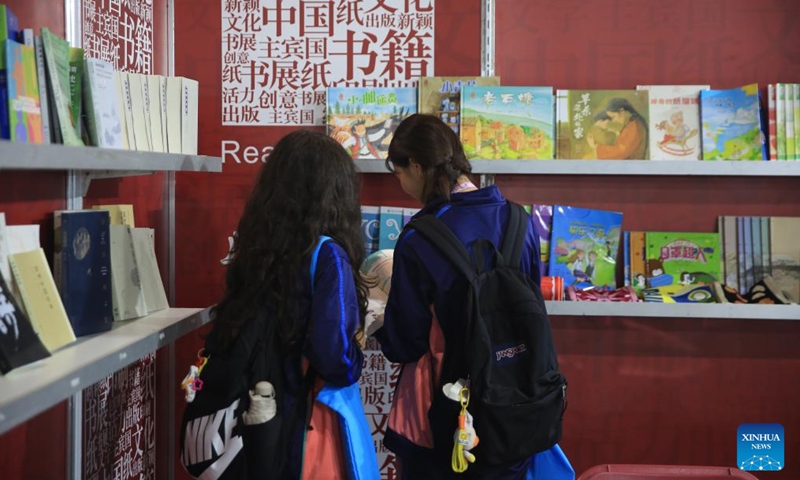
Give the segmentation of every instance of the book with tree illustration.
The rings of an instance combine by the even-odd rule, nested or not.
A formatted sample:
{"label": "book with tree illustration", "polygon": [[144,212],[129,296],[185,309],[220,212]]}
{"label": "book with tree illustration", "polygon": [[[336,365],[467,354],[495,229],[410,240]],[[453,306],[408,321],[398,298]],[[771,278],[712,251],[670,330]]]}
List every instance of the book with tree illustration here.
{"label": "book with tree illustration", "polygon": [[430,77],[421,77],[419,81],[418,96],[418,109],[419,113],[437,116],[455,132],[459,134],[461,107],[461,89],[468,86],[500,86],[500,77],[432,76]]}
{"label": "book with tree illustration", "polygon": [[766,137],[763,132],[758,84],[751,84],[737,89],[700,91],[700,105],[702,128],[702,160],[768,160]]}
{"label": "book with tree illustration", "polygon": [[557,159],[633,159],[640,160],[649,159],[649,91],[643,90],[558,90],[556,97],[557,121]]}
{"label": "book with tree illustration", "polygon": [[558,205],[553,207],[553,219],[550,243],[549,275],[563,277],[565,287],[573,285],[579,288],[591,286],[617,288],[616,267],[619,245],[621,238],[622,213]]}
{"label": "book with tree illustration", "polygon": [[664,287],[671,285],[711,285],[715,282],[723,281],[722,276],[722,259],[719,233],[667,232],[646,232],[645,262],[647,281],[648,286],[652,288]]}
{"label": "book with tree illustration", "polygon": [[468,159],[554,159],[554,99],[552,87],[467,86],[462,89],[460,137]]}
{"label": "book with tree illustration", "polygon": [[327,133],[345,147],[353,159],[371,159],[378,160],[386,158],[393,131],[401,121],[417,111],[415,88],[378,88],[330,87],[327,92]]}

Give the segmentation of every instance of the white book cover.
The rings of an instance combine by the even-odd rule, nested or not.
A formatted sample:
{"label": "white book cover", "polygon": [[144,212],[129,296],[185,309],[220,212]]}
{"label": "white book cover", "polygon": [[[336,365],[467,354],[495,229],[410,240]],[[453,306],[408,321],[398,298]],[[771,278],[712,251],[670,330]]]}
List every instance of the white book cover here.
{"label": "white book cover", "polygon": [[142,74],[128,73],[126,74],[129,83],[132,115],[136,149],[138,151],[150,151],[151,149],[146,123],[146,119],[150,115],[146,115],[142,85]]}
{"label": "white book cover", "polygon": [[784,105],[784,113],[786,124],[786,130],[785,134],[786,138],[786,160],[794,160],[796,147],[795,142],[794,102],[795,104],[793,84],[784,84],[785,93],[784,96],[785,100]]}
{"label": "white book cover", "polygon": [[149,147],[147,151],[157,151],[153,145],[153,130],[151,112],[152,106],[152,102],[150,94],[150,87],[148,75],[142,74],[137,74],[139,77],[141,85],[142,98],[144,110],[143,111],[148,142]]}
{"label": "white book cover", "polygon": [[182,132],[182,153],[196,155],[198,147],[198,104],[199,86],[197,81],[186,78],[182,78],[181,122]]}
{"label": "white book cover", "polygon": [[147,307],[149,313],[165,309],[169,307],[162,279],[159,270],[153,246],[153,233],[152,229],[146,228],[133,228],[132,232],[136,261],[139,268],[140,280],[144,294]]}
{"label": "white book cover", "polygon": [[162,94],[160,77],[156,75],[146,75],[147,82],[143,83],[148,85],[147,91],[149,107],[148,110],[150,120],[151,132],[151,145],[154,152],[166,152],[162,126],[162,114],[163,110],[162,99]]}
{"label": "white book cover", "polygon": [[136,142],[134,128],[130,83],[127,74],[123,72],[115,72],[115,75],[118,80],[120,96],[122,104],[122,109],[120,117],[126,133],[126,141],[125,145],[127,149],[136,150]]}
{"label": "white book cover", "polygon": [[121,321],[140,317],[148,314],[148,310],[144,292],[142,287],[140,271],[135,254],[134,241],[131,227],[124,225],[110,225],[111,274],[114,321]]}
{"label": "white book cover", "polygon": [[650,155],[651,160],[698,160],[702,159],[700,121],[699,94],[701,90],[710,90],[710,85],[638,85],[637,90],[649,90],[650,106],[649,104],[650,118],[649,127]]}
{"label": "white book cover", "polygon": [[95,146],[107,148],[124,149],[123,134],[123,128],[120,118],[118,91],[114,74],[114,68],[111,63],[95,58],[85,58],[84,93],[87,118],[90,139]]}
{"label": "white book cover", "polygon": [[168,106],[167,101],[167,77],[159,75],[158,77],[160,93],[160,102],[161,108],[160,112],[161,118],[161,122],[163,148],[163,152],[169,152],[168,143],[168,127],[167,110]]}
{"label": "white book cover", "polygon": [[167,125],[168,153],[182,153],[182,140],[181,111],[182,85],[181,78],[175,77],[167,77],[167,83]]}
{"label": "white book cover", "polygon": [[7,285],[11,286],[12,282],[10,267],[8,261],[9,250],[8,239],[8,234],[5,217],[5,213],[0,212],[0,273]]}
{"label": "white book cover", "polygon": [[7,239],[8,243],[8,254],[24,253],[41,248],[40,239],[40,226],[37,224],[32,224],[28,225],[6,225],[8,235]]}

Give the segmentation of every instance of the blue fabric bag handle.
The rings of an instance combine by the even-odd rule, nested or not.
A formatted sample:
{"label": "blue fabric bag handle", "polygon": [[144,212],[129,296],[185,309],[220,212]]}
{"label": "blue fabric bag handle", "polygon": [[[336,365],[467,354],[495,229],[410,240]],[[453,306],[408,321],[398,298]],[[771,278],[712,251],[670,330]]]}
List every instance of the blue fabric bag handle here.
{"label": "blue fabric bag handle", "polygon": [[[346,469],[349,473],[351,480],[380,480],[380,476],[374,444],[370,428],[367,424],[364,412],[358,382],[346,387],[336,387],[325,384],[315,399],[337,413],[340,427],[342,447]],[[317,262],[320,250],[323,244],[332,239],[327,236],[321,236],[318,244],[312,255],[310,270],[311,285],[313,294]]]}
{"label": "blue fabric bag handle", "polygon": [[535,455],[531,460],[531,464],[526,476],[526,480],[575,480],[575,473],[573,468],[567,458],[558,444],[551,448]]}

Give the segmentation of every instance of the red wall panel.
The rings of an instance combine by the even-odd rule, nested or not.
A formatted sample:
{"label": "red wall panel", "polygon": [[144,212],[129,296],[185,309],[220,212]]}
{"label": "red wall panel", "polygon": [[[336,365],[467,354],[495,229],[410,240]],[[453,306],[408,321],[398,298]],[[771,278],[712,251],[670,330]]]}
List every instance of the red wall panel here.
{"label": "red wall panel", "polygon": [[[552,321],[562,367],[570,381],[571,396],[562,445],[578,473],[599,463],[651,463],[736,466],[736,429],[740,423],[780,422],[786,430],[786,469],[763,476],[776,479],[800,479],[800,439],[788,432],[800,432],[800,417],[795,410],[800,401],[800,359],[795,346],[800,339],[800,323],[752,320],[582,318],[553,317]],[[637,84],[710,84],[712,88],[730,88],[757,81],[763,90],[767,83],[800,81],[800,27],[793,20],[800,11],[800,4],[790,0],[774,0],[755,3],[742,0],[678,0],[669,2],[548,0],[529,2],[497,0],[497,72],[504,85],[551,85],[558,89],[598,89],[635,88]],[[798,178],[523,176],[498,176],[496,182],[509,198],[526,203],[555,203],[623,211],[625,230],[715,231],[718,215],[800,215]]]}

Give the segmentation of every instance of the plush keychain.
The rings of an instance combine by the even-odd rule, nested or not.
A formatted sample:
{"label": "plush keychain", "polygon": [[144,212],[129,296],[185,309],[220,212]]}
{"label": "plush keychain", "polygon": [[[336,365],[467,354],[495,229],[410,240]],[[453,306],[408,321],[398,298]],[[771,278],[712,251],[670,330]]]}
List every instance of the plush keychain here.
{"label": "plush keychain", "polygon": [[458,418],[458,427],[454,435],[454,446],[452,458],[452,468],[455,473],[462,473],[466,471],[469,463],[475,463],[475,456],[469,451],[479,444],[479,439],[473,426],[473,419],[467,408],[469,404],[470,394],[467,381],[463,379],[459,379],[456,383],[448,383],[443,388],[444,394],[450,399],[460,403],[461,407],[461,412]]}
{"label": "plush keychain", "polygon": [[198,360],[196,364],[191,366],[188,374],[184,378],[181,384],[181,388],[185,391],[185,400],[190,403],[194,400],[197,391],[203,390],[203,380],[199,377],[208,360],[208,357],[202,354],[203,350],[198,353]]}

